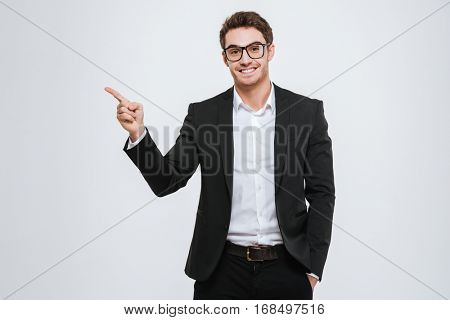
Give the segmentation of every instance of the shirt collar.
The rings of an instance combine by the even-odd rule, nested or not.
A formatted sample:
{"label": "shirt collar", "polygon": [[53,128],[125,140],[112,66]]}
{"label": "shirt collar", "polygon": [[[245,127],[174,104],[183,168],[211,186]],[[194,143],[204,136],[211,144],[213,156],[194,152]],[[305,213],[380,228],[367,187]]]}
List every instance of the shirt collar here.
{"label": "shirt collar", "polygon": [[[275,95],[273,82],[271,82],[271,88],[269,96],[265,103],[263,108],[268,108],[266,107],[270,106],[272,114],[276,113],[275,112]],[[237,110],[238,112],[238,108],[244,103],[242,99],[239,95],[235,87],[236,86],[233,86],[233,90],[234,94],[233,99],[233,106],[236,112]]]}

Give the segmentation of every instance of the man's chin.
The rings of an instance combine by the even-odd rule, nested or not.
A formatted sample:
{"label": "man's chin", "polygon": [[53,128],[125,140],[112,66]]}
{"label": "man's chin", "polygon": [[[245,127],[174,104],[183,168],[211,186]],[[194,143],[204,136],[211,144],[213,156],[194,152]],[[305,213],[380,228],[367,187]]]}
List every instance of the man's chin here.
{"label": "man's chin", "polygon": [[257,84],[258,84],[258,78],[250,79],[243,79],[238,76],[234,78],[236,84],[243,87],[247,86],[248,87],[253,86]]}

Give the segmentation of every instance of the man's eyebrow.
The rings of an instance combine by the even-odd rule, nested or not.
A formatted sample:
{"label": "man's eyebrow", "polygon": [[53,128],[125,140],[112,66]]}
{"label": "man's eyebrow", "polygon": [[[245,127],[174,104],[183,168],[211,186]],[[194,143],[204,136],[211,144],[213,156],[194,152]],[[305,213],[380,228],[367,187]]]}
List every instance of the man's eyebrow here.
{"label": "man's eyebrow", "polygon": [[[262,42],[260,41],[256,41],[252,42],[244,46],[243,47],[254,44],[259,43],[257,44],[262,44]],[[234,47],[242,47],[236,44],[229,44],[231,45],[227,46],[227,48]]]}

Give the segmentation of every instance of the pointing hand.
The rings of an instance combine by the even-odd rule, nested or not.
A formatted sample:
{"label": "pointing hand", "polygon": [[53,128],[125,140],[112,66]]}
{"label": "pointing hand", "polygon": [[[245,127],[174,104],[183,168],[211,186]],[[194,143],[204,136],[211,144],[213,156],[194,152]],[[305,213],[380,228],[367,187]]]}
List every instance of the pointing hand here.
{"label": "pointing hand", "polygon": [[122,127],[127,131],[128,131],[132,142],[136,141],[141,134],[146,130],[143,123],[144,112],[143,114],[143,105],[138,102],[131,102],[120,94],[119,92],[109,87],[105,87],[105,91],[109,93],[118,100],[119,104],[117,106],[117,118]]}

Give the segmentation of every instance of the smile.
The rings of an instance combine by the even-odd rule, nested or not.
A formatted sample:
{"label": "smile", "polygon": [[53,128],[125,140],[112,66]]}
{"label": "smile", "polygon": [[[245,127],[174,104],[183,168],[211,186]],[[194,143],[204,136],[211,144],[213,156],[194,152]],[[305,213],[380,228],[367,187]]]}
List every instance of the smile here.
{"label": "smile", "polygon": [[239,71],[242,73],[249,74],[254,72],[256,69],[257,68],[249,68],[247,69],[243,69]]}

